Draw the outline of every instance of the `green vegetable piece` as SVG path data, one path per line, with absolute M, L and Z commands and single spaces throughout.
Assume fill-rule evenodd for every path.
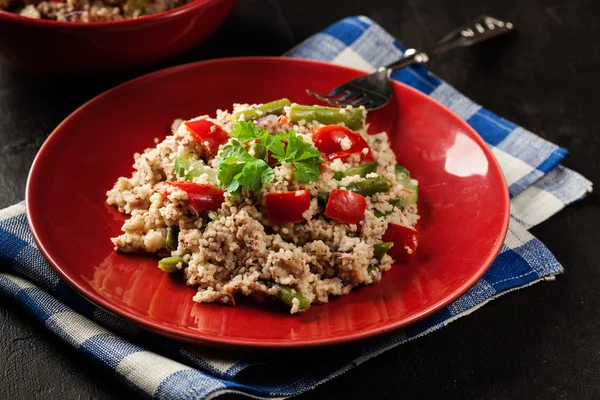
M 191 180 L 204 174 L 208 174 L 208 180 L 213 183 L 215 182 L 216 172 L 211 168 L 194 159 L 190 154 L 183 155 L 177 154 L 174 165 L 174 168 L 177 176 L 182 177 L 188 180 Z
M 376 178 L 368 179 L 348 185 L 346 189 L 366 197 L 373 195 L 377 193 L 384 192 L 389 192 L 390 188 L 390 182 L 381 177 Z
M 245 143 L 250 141 L 255 140 L 264 145 L 266 145 L 269 137 L 269 133 L 262 128 L 251 121 L 240 121 L 235 124 L 230 134 L 232 136 L 237 137 L 240 141 Z
M 130 17 L 134 16 L 135 11 L 138 10 L 140 11 L 140 16 L 144 14 L 146 6 L 146 1 L 144 0 L 127 0 L 124 9 L 125 7 L 125 16 Z
M 382 242 L 384 243 L 379 243 L 374 245 L 374 256 L 377 260 L 381 260 L 387 252 L 393 245 L 393 242 Z
M 330 194 L 328 193 L 318 193 L 317 198 L 318 203 L 321 208 L 325 208 L 328 202 Z
M 418 186 L 411 183 L 411 179 L 410 174 L 408 170 L 402 166 L 396 165 L 395 171 L 396 173 L 398 182 L 408 189 L 412 191 L 412 193 L 405 197 L 400 199 L 395 199 L 400 201 L 398 206 L 405 207 L 417 203 L 418 199 Z
M 393 210 L 391 211 L 382 212 L 378 210 L 374 210 L 374 215 L 378 218 L 384 217 L 392 214 L 393 212 Z
M 217 219 L 218 215 L 216 211 L 210 210 L 212 211 L 209 211 L 202 216 L 202 226 L 205 227 L 211 222 Z
M 174 168 L 177 176 L 180 177 L 185 177 L 187 178 L 188 169 L 190 168 L 192 161 L 190 156 L 188 155 L 183 155 L 177 154 L 175 159 Z
M 344 123 L 347 128 L 355 131 L 361 129 L 364 123 L 364 116 L 363 110 L 358 108 L 350 109 L 343 109 L 344 111 L 340 112 L 341 108 L 314 106 L 295 105 L 290 108 L 289 118 L 291 122 L 297 122 L 304 120 L 307 122 L 311 122 L 315 120 L 323 124 L 327 125 Z
M 255 120 L 267 115 L 279 115 L 283 114 L 284 108 L 285 106 L 289 106 L 291 104 L 289 100 L 285 98 L 271 102 L 267 103 L 260 106 L 248 110 L 233 114 L 232 118 L 235 122 L 239 120 L 240 115 L 244 115 L 244 121 Z
M 390 204 L 395 207 L 400 207 L 402 204 L 402 199 L 393 199 L 388 201 L 389 203 Z
M 299 303 L 298 307 L 300 312 L 306 311 L 310 306 L 309 301 L 303 296 L 297 292 L 293 291 L 291 287 L 274 283 L 271 285 L 278 288 L 278 292 L 277 296 L 279 300 L 291 308 L 294 305 L 293 302 L 294 299 L 298 299 Z
M 188 264 L 184 261 L 182 257 L 176 256 L 172 256 L 161 259 L 158 263 L 158 267 L 162 270 L 168 273 L 172 273 L 176 272 L 180 270 L 177 266 L 181 262 L 181 269 L 186 268 Z
M 259 159 L 266 160 L 267 156 L 267 149 L 265 145 L 261 143 L 255 143 L 250 146 L 250 150 L 249 152 L 251 155 L 252 153 L 255 158 Z
M 405 198 L 398 198 L 396 199 L 392 199 L 387 202 L 392 205 L 394 207 L 403 207 L 404 199 Z M 374 215 L 378 218 L 384 217 L 392 214 L 393 210 L 382 212 L 378 210 L 374 210 Z
M 287 146 L 283 149 L 275 150 L 270 148 L 277 160 L 281 162 L 289 162 L 295 167 L 294 178 L 301 183 L 306 183 L 317 180 L 321 172 L 320 166 L 321 160 L 321 153 L 312 145 L 304 141 L 302 137 L 297 135 L 293 129 L 287 132 Z
M 372 265 L 368 267 L 367 270 L 368 273 L 375 271 L 377 271 L 377 266 Z
M 229 193 L 235 196 L 239 195 L 242 188 L 258 191 L 262 188 L 263 184 L 269 184 L 274 178 L 274 172 L 264 160 L 258 159 L 249 154 L 238 141 L 234 140 L 221 151 L 222 159 L 218 166 L 217 175 L 220 183 Z
M 176 226 L 170 226 L 172 227 L 168 227 L 167 231 L 166 242 L 166 246 L 169 250 L 173 250 L 177 249 L 178 245 L 178 240 L 179 228 Z
M 340 180 L 347 176 L 351 176 L 358 175 L 363 178 L 368 174 L 376 172 L 377 168 L 377 161 L 366 163 L 356 167 L 350 168 L 345 171 L 337 171 L 334 175 L 334 179 Z

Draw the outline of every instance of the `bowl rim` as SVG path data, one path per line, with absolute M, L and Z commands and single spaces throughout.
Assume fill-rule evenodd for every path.
M 501 229 L 500 236 L 485 260 L 474 273 L 449 295 L 437 303 L 432 305 L 407 319 L 396 321 L 381 328 L 374 328 L 340 337 L 334 337 L 314 339 L 304 339 L 299 343 L 271 340 L 257 341 L 249 339 L 232 338 L 182 330 L 172 326 L 166 326 L 146 318 L 134 314 L 113 303 L 96 292 L 88 290 L 70 276 L 52 257 L 49 251 L 41 240 L 36 221 L 39 217 L 32 209 L 36 201 L 32 199 L 32 182 L 38 173 L 42 157 L 53 140 L 56 140 L 62 127 L 97 100 L 123 88 L 136 84 L 140 81 L 159 77 L 165 74 L 170 74 L 180 70 L 213 63 L 252 61 L 279 61 L 296 62 L 329 66 L 359 72 L 363 74 L 367 73 L 359 69 L 317 60 L 312 60 L 271 56 L 245 56 L 220 58 L 183 64 L 159 70 L 140 76 L 100 93 L 77 108 L 58 125 L 45 140 L 34 159 L 27 178 L 25 197 L 27 221 L 36 245 L 50 265 L 70 287 L 96 306 L 122 318 L 131 323 L 151 332 L 174 339 L 195 344 L 207 345 L 218 348 L 253 349 L 265 348 L 282 350 L 320 348 L 358 342 L 382 335 L 410 325 L 431 315 L 447 306 L 460 297 L 476 284 L 489 269 L 500 252 L 508 232 L 510 217 L 510 200 L 505 178 L 497 160 L 480 135 L 468 124 L 448 108 L 420 91 L 401 82 L 392 80 L 392 85 L 397 85 L 435 103 L 444 112 L 459 120 L 466 130 L 472 133 L 471 137 L 480 147 L 504 184 L 502 192 L 503 201 L 502 212 L 505 216 Z
M 133 19 L 126 19 L 114 21 L 78 22 L 57 21 L 53 20 L 31 18 L 22 16 L 13 12 L 0 10 L 0 21 L 4 20 L 43 27 L 69 28 L 80 29 L 85 29 L 101 27 L 130 25 L 139 24 L 143 24 L 149 22 L 155 22 L 167 19 L 207 4 L 217 2 L 222 0 L 194 0 L 189 3 L 182 6 L 155 14 L 140 17 Z

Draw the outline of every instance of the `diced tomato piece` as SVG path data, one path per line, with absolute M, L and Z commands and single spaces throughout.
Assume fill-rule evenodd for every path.
M 228 133 L 218 125 L 204 119 L 192 121 L 185 121 L 184 123 L 190 132 L 195 141 L 201 144 L 207 153 L 211 154 L 217 151 L 220 145 L 226 143 L 229 138 Z
M 354 143 L 353 138 L 357 134 L 344 127 L 337 125 L 327 125 L 316 129 L 312 133 L 313 142 L 316 148 L 325 153 L 328 154 L 334 153 L 343 150 L 341 144 L 343 140 L 347 137 Z
M 395 243 L 387 253 L 389 255 L 393 258 L 396 263 L 408 263 L 414 258 L 418 246 L 419 232 L 416 230 L 392 223 L 389 223 L 387 229 L 382 238 L 382 242 L 390 242 Z
M 282 115 L 280 118 L 279 123 L 281 125 L 289 125 L 290 123 L 290 122 L 286 115 Z
M 363 220 L 366 208 L 366 200 L 363 196 L 347 190 L 336 189 L 331 192 L 324 214 L 331 218 L 347 224 L 358 224 Z
M 186 192 L 189 198 L 190 204 L 199 215 L 203 215 L 206 211 L 219 209 L 224 201 L 224 191 L 212 185 L 206 184 L 199 184 L 191 182 L 178 182 L 162 181 L 164 182 L 159 182 L 154 186 L 154 190 L 164 196 L 168 195 L 167 188 L 170 187 L 174 187 Z
M 276 193 L 270 193 L 266 195 L 267 215 L 270 221 L 275 224 L 281 224 L 299 222 L 304 219 L 302 215 L 310 206 L 310 194 L 309 190 L 300 190 L 298 191 Z
M 373 154 L 364 138 L 359 134 L 339 125 L 327 125 L 314 130 L 312 134 L 313 142 L 316 148 L 327 155 L 326 159 L 331 161 L 337 158 L 341 158 L 344 162 L 351 154 L 360 154 L 360 158 L 361 162 L 369 162 L 374 160 Z M 342 148 L 342 143 L 350 140 L 350 148 Z M 365 148 L 369 150 L 365 153 L 362 152 Z

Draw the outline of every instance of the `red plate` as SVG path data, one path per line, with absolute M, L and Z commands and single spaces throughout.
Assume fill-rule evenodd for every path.
M 132 173 L 133 154 L 154 145 L 153 139 L 165 137 L 173 119 L 215 113 L 216 108 L 227 109 L 235 102 L 263 102 L 284 97 L 300 103 L 311 104 L 315 101 L 304 92 L 306 88 L 325 90 L 361 74 L 356 70 L 324 63 L 282 58 L 242 58 L 209 61 L 171 68 L 136 79 L 98 96 L 80 108 L 59 125 L 42 147 L 32 167 L 27 188 L 28 217 L 35 238 L 42 252 L 64 279 L 92 302 L 149 330 L 178 339 L 224 346 L 265 347 L 304 347 L 347 342 L 369 337 L 404 326 L 433 313 L 453 301 L 480 279 L 500 250 L 508 226 L 509 200 L 506 185 L 498 164 L 482 140 L 468 125 L 447 109 L 419 92 L 399 83 L 393 83 L 394 101 L 382 110 L 372 113 L 371 132 L 387 130 L 400 164 L 405 165 L 420 182 L 420 243 L 415 263 L 393 266 L 378 285 L 361 288 L 328 304 L 312 306 L 307 312 L 293 316 L 277 305 L 258 305 L 248 299 L 240 299 L 235 307 L 193 303 L 194 289 L 186 287 L 182 279 L 159 271 L 154 257 L 115 254 L 109 238 L 118 234 L 125 217 L 105 204 L 105 193 L 119 177 Z

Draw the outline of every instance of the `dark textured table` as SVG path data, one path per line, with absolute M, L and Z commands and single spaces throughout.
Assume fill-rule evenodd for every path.
M 429 0 L 241 0 L 236 12 L 210 41 L 176 62 L 237 55 L 277 55 L 331 23 L 347 15 L 365 14 L 411 46 L 425 45 L 478 14 L 487 13 L 512 21 L 519 30 L 515 37 L 455 53 L 431 63 L 432 71 L 487 108 L 570 150 L 570 155 L 564 163 L 597 183 L 600 178 L 600 117 L 598 95 L 600 88 L 600 2 L 593 0 L 467 0 L 455 1 Z M 598 368 L 600 364 L 600 242 L 600 200 L 595 194 L 533 229 L 533 233 L 547 245 L 567 271 L 553 283 L 544 283 L 510 294 L 439 331 L 383 354 L 299 398 L 351 397 L 429 399 L 455 398 L 484 399 L 559 398 L 600 399 Z M 0 398 L 117 398 L 131 396 L 131 392 L 110 375 L 88 363 L 56 339 L 11 301 L 0 297 Z M 108 87 L 104 86 L 86 87 L 47 82 L 0 65 L 0 208 L 22 200 L 29 166 L 44 139 L 59 122 L 82 103 Z

